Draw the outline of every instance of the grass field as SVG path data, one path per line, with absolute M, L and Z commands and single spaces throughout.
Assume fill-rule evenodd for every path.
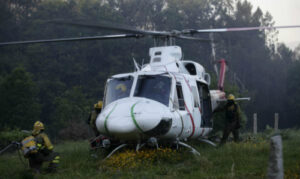
M 132 178 L 266 178 L 269 156 L 269 141 L 267 136 L 263 134 L 258 135 L 237 144 L 228 142 L 225 146 L 214 148 L 206 144 L 194 142 L 190 144 L 196 148 L 201 154 L 200 156 L 195 156 L 185 149 L 178 151 L 165 148 L 158 151 L 148 150 L 144 150 L 138 153 L 128 150 L 116 154 L 106 161 L 102 161 L 104 154 L 100 152 L 98 158 L 91 157 L 92 152 L 89 149 L 87 141 L 69 142 L 60 143 L 55 146 L 55 151 L 59 152 L 61 157 L 61 162 L 58 172 L 53 174 L 41 174 L 36 178 Z M 300 178 L 300 131 L 292 130 L 282 131 L 285 178 Z M 0 178 L 32 178 L 34 177 L 28 169 L 20 161 L 17 152 L 0 155 Z M 249 138 L 244 133 L 244 139 Z

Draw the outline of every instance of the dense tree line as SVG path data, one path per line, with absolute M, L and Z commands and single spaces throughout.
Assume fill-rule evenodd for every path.
M 33 121 L 39 119 L 47 124 L 53 133 L 68 126 L 72 122 L 81 122 L 86 119 L 93 103 L 102 98 L 106 79 L 113 74 L 127 72 L 134 70 L 132 60 L 133 56 L 140 64 L 148 61 L 148 49 L 153 42 L 149 39 L 135 39 L 100 41 L 70 42 L 0 47 L 0 106 L 1 116 L 0 120 L 1 128 L 30 128 Z M 195 29 L 215 27 L 263 26 L 272 26 L 274 23 L 269 13 L 263 14 L 259 8 L 254 11 L 250 2 L 245 1 L 219 0 L 118 0 L 111 1 L 103 0 L 1 0 L 0 7 L 0 41 L 9 41 L 56 38 L 108 34 L 114 33 L 109 31 L 89 29 L 54 24 L 46 21 L 53 19 L 84 20 L 95 23 L 104 21 L 123 24 L 150 30 Z M 260 128 L 272 123 L 274 112 L 280 112 L 280 126 L 285 127 L 298 126 L 300 92 L 299 57 L 300 49 L 292 51 L 283 44 L 276 44 L 276 31 L 261 31 L 215 34 L 217 56 L 225 58 L 229 63 L 228 86 L 238 86 L 236 92 L 242 95 L 248 95 L 253 99 L 244 108 L 247 116 L 251 117 L 253 112 L 258 112 Z M 211 45 L 206 43 L 178 40 L 177 44 L 182 47 L 185 58 L 194 60 L 204 65 L 207 70 L 213 73 L 211 61 Z M 208 38 L 209 33 L 200 36 Z

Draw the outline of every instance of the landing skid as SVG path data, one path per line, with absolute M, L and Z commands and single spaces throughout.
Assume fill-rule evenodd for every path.
M 199 138 L 197 139 L 201 142 L 202 142 L 212 145 L 213 147 L 217 147 L 217 145 L 211 141 L 207 139 Z
M 138 152 L 141 148 L 145 146 L 145 143 L 142 144 L 138 143 L 136 147 L 136 152 Z
M 194 155 L 200 155 L 200 154 L 196 149 L 189 145 L 185 143 L 178 141 L 176 141 L 177 149 L 179 148 L 179 144 L 180 145 L 184 147 L 189 148 Z M 117 147 L 111 152 L 106 156 L 104 160 L 108 159 L 109 158 L 116 152 L 122 148 L 126 147 L 129 144 L 122 144 Z M 137 152 L 143 147 L 147 144 L 143 143 L 143 144 L 138 143 L 136 147 L 136 152 Z M 205 142 L 212 144 L 211 145 L 215 144 L 210 141 L 206 140 L 202 141 Z M 159 148 L 157 142 L 156 145 L 155 145 L 158 150 Z
M 107 155 L 107 157 L 103 160 L 105 160 L 112 156 L 115 152 L 124 147 L 128 145 L 126 144 L 122 144 L 120 145 L 113 150 L 112 152 Z
M 195 155 L 199 155 L 200 157 L 200 153 L 195 149 L 189 145 L 179 141 L 177 142 L 176 143 L 180 145 L 188 148 L 192 150 L 190 151 Z

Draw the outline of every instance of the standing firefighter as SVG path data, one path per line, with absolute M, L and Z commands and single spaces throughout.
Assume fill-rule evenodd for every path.
M 97 117 L 100 113 L 102 109 L 103 103 L 102 101 L 98 101 L 98 103 L 94 104 L 94 109 L 91 113 L 88 119 L 88 123 L 93 130 L 95 135 L 95 136 L 99 136 L 100 134 L 97 129 L 96 125 L 96 121 Z
M 240 124 L 240 110 L 239 105 L 235 102 L 235 98 L 234 95 L 230 94 L 228 97 L 226 106 L 225 107 L 225 127 L 223 132 L 223 136 L 221 142 L 221 144 L 225 144 L 230 133 L 232 132 L 232 133 L 234 137 L 234 141 L 237 142 L 239 141 L 239 128 L 241 127 Z
M 44 126 L 42 122 L 38 121 L 36 122 L 35 122 L 33 127 L 32 136 L 34 137 L 35 147 L 35 152 L 31 152 L 28 156 L 30 168 L 34 170 L 35 172 L 40 173 L 40 170 L 42 166 L 43 162 L 50 162 L 47 171 L 50 172 L 55 172 L 60 158 L 58 153 L 54 152 L 53 151 L 53 146 L 48 137 L 44 132 Z M 21 143 L 25 143 L 24 139 Z

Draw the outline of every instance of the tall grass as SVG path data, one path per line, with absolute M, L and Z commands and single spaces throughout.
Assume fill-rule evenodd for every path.
M 101 161 L 106 155 L 101 152 L 97 153 L 99 158 L 92 157 L 93 153 L 89 150 L 87 141 L 71 142 L 66 142 L 55 146 L 55 151 L 59 152 L 61 157 L 61 162 L 58 172 L 53 174 L 42 174 L 37 178 L 133 178 L 228 178 L 266 178 L 269 156 L 269 145 L 268 136 L 264 134 L 259 134 L 249 139 L 246 135 L 244 141 L 239 143 L 228 143 L 222 147 L 214 148 L 206 144 L 194 142 L 190 143 L 193 146 L 202 154 L 199 156 L 195 156 L 185 149 L 174 151 L 170 149 L 162 149 L 156 152 L 145 150 L 138 154 L 132 151 L 128 150 L 116 154 L 111 158 L 106 161 Z M 285 178 L 300 178 L 300 130 L 289 130 L 282 131 Z M 0 178 L 32 178 L 33 176 L 22 164 L 19 160 L 17 153 L 11 153 L 0 156 Z

